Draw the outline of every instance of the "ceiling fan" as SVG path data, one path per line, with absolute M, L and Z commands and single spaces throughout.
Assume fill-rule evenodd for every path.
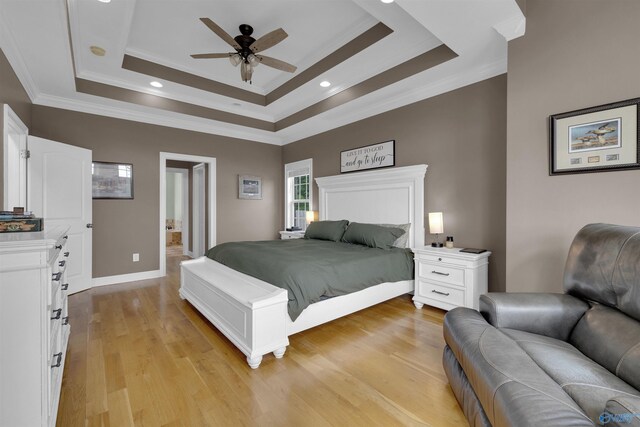
M 251 37 L 253 29 L 250 25 L 244 24 L 240 25 L 239 28 L 241 34 L 233 38 L 218 25 L 208 18 L 200 18 L 201 21 L 212 31 L 232 47 L 234 48 L 236 52 L 224 53 L 216 53 L 194 54 L 190 56 L 195 59 L 204 59 L 229 58 L 230 62 L 235 66 L 241 65 L 240 71 L 242 80 L 251 82 L 253 69 L 261 63 L 267 66 L 290 73 L 296 72 L 297 67 L 283 61 L 270 57 L 256 54 L 279 43 L 289 35 L 281 28 L 277 29 L 266 34 L 258 39 Z

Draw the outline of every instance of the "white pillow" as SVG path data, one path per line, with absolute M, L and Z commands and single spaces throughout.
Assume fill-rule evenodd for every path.
M 380 226 L 392 228 L 401 228 L 404 232 L 391 246 L 401 248 L 406 248 L 408 244 L 409 234 L 410 229 L 411 225 L 410 223 L 406 224 L 375 224 Z

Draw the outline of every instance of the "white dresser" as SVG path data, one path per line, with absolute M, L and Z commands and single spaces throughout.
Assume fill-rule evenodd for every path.
M 68 227 L 56 227 L 42 232 L 0 233 L 0 426 L 55 426 L 66 350 L 70 329 L 67 311 L 67 299 L 66 264 L 70 254 L 65 249 Z
M 425 304 L 449 310 L 459 306 L 478 309 L 480 295 L 488 292 L 488 260 L 491 252 L 487 251 L 480 254 L 461 253 L 459 248 L 447 249 L 427 246 L 413 249 L 415 264 L 415 287 L 413 300 L 416 307 L 420 309 Z
M 299 239 L 304 238 L 305 231 L 279 231 L 281 241 L 282 240 L 295 239 Z

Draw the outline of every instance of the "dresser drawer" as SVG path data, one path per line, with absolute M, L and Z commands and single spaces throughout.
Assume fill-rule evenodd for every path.
M 434 280 L 459 286 L 464 287 L 465 283 L 465 269 L 448 265 L 440 264 L 429 262 L 420 261 L 418 267 L 418 277 L 430 280 Z
M 419 289 L 418 290 L 419 294 L 425 298 L 443 302 L 457 306 L 464 306 L 465 298 L 465 291 L 463 290 L 449 287 L 422 280 L 418 280 Z

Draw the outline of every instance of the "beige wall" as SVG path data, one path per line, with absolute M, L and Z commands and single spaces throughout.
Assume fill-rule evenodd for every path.
M 640 226 L 640 170 L 554 176 L 548 176 L 548 115 L 555 114 L 640 96 L 640 58 L 638 54 L 640 3 L 636 0 L 526 0 L 527 31 L 525 36 L 510 42 L 508 55 L 507 188 L 507 291 L 561 291 L 563 270 L 569 246 L 576 232 L 587 223 L 604 222 Z
M 21 84 L 3 52 L 0 49 L 0 132 L 2 132 L 3 126 L 3 116 L 4 104 L 9 104 L 13 110 L 28 127 L 30 127 L 31 121 L 31 102 L 26 92 Z M 2 167 L 3 169 L 3 142 L 0 136 L 0 208 L 6 208 L 1 206 L 4 196 L 4 185 Z M 13 207 L 5 207 L 9 209 Z
M 97 161 L 122 162 L 133 163 L 135 200 L 94 200 L 93 205 L 93 277 L 100 277 L 159 269 L 159 151 L 217 157 L 217 241 L 273 239 L 280 228 L 283 208 L 281 183 L 283 178 L 281 148 L 277 146 L 105 117 L 34 105 L 32 109 L 31 134 L 41 137 L 93 150 L 93 159 Z M 263 180 L 263 200 L 238 200 L 237 177 L 240 173 L 261 176 Z M 132 263 L 133 252 L 140 253 L 140 262 Z
M 339 155 L 342 150 L 392 139 L 396 140 L 396 166 L 403 166 L 422 163 L 429 164 L 425 184 L 425 211 L 444 211 L 445 235 L 453 235 L 457 246 L 483 247 L 493 251 L 490 263 L 490 290 L 504 290 L 505 247 L 506 141 L 505 127 L 506 115 L 506 76 L 502 75 L 476 84 L 376 116 L 284 146 L 282 159 L 286 163 L 313 157 L 314 177 L 339 174 Z M 317 189 L 316 185 L 314 205 L 317 209 Z M 432 241 L 432 235 L 427 235 L 428 242 Z

